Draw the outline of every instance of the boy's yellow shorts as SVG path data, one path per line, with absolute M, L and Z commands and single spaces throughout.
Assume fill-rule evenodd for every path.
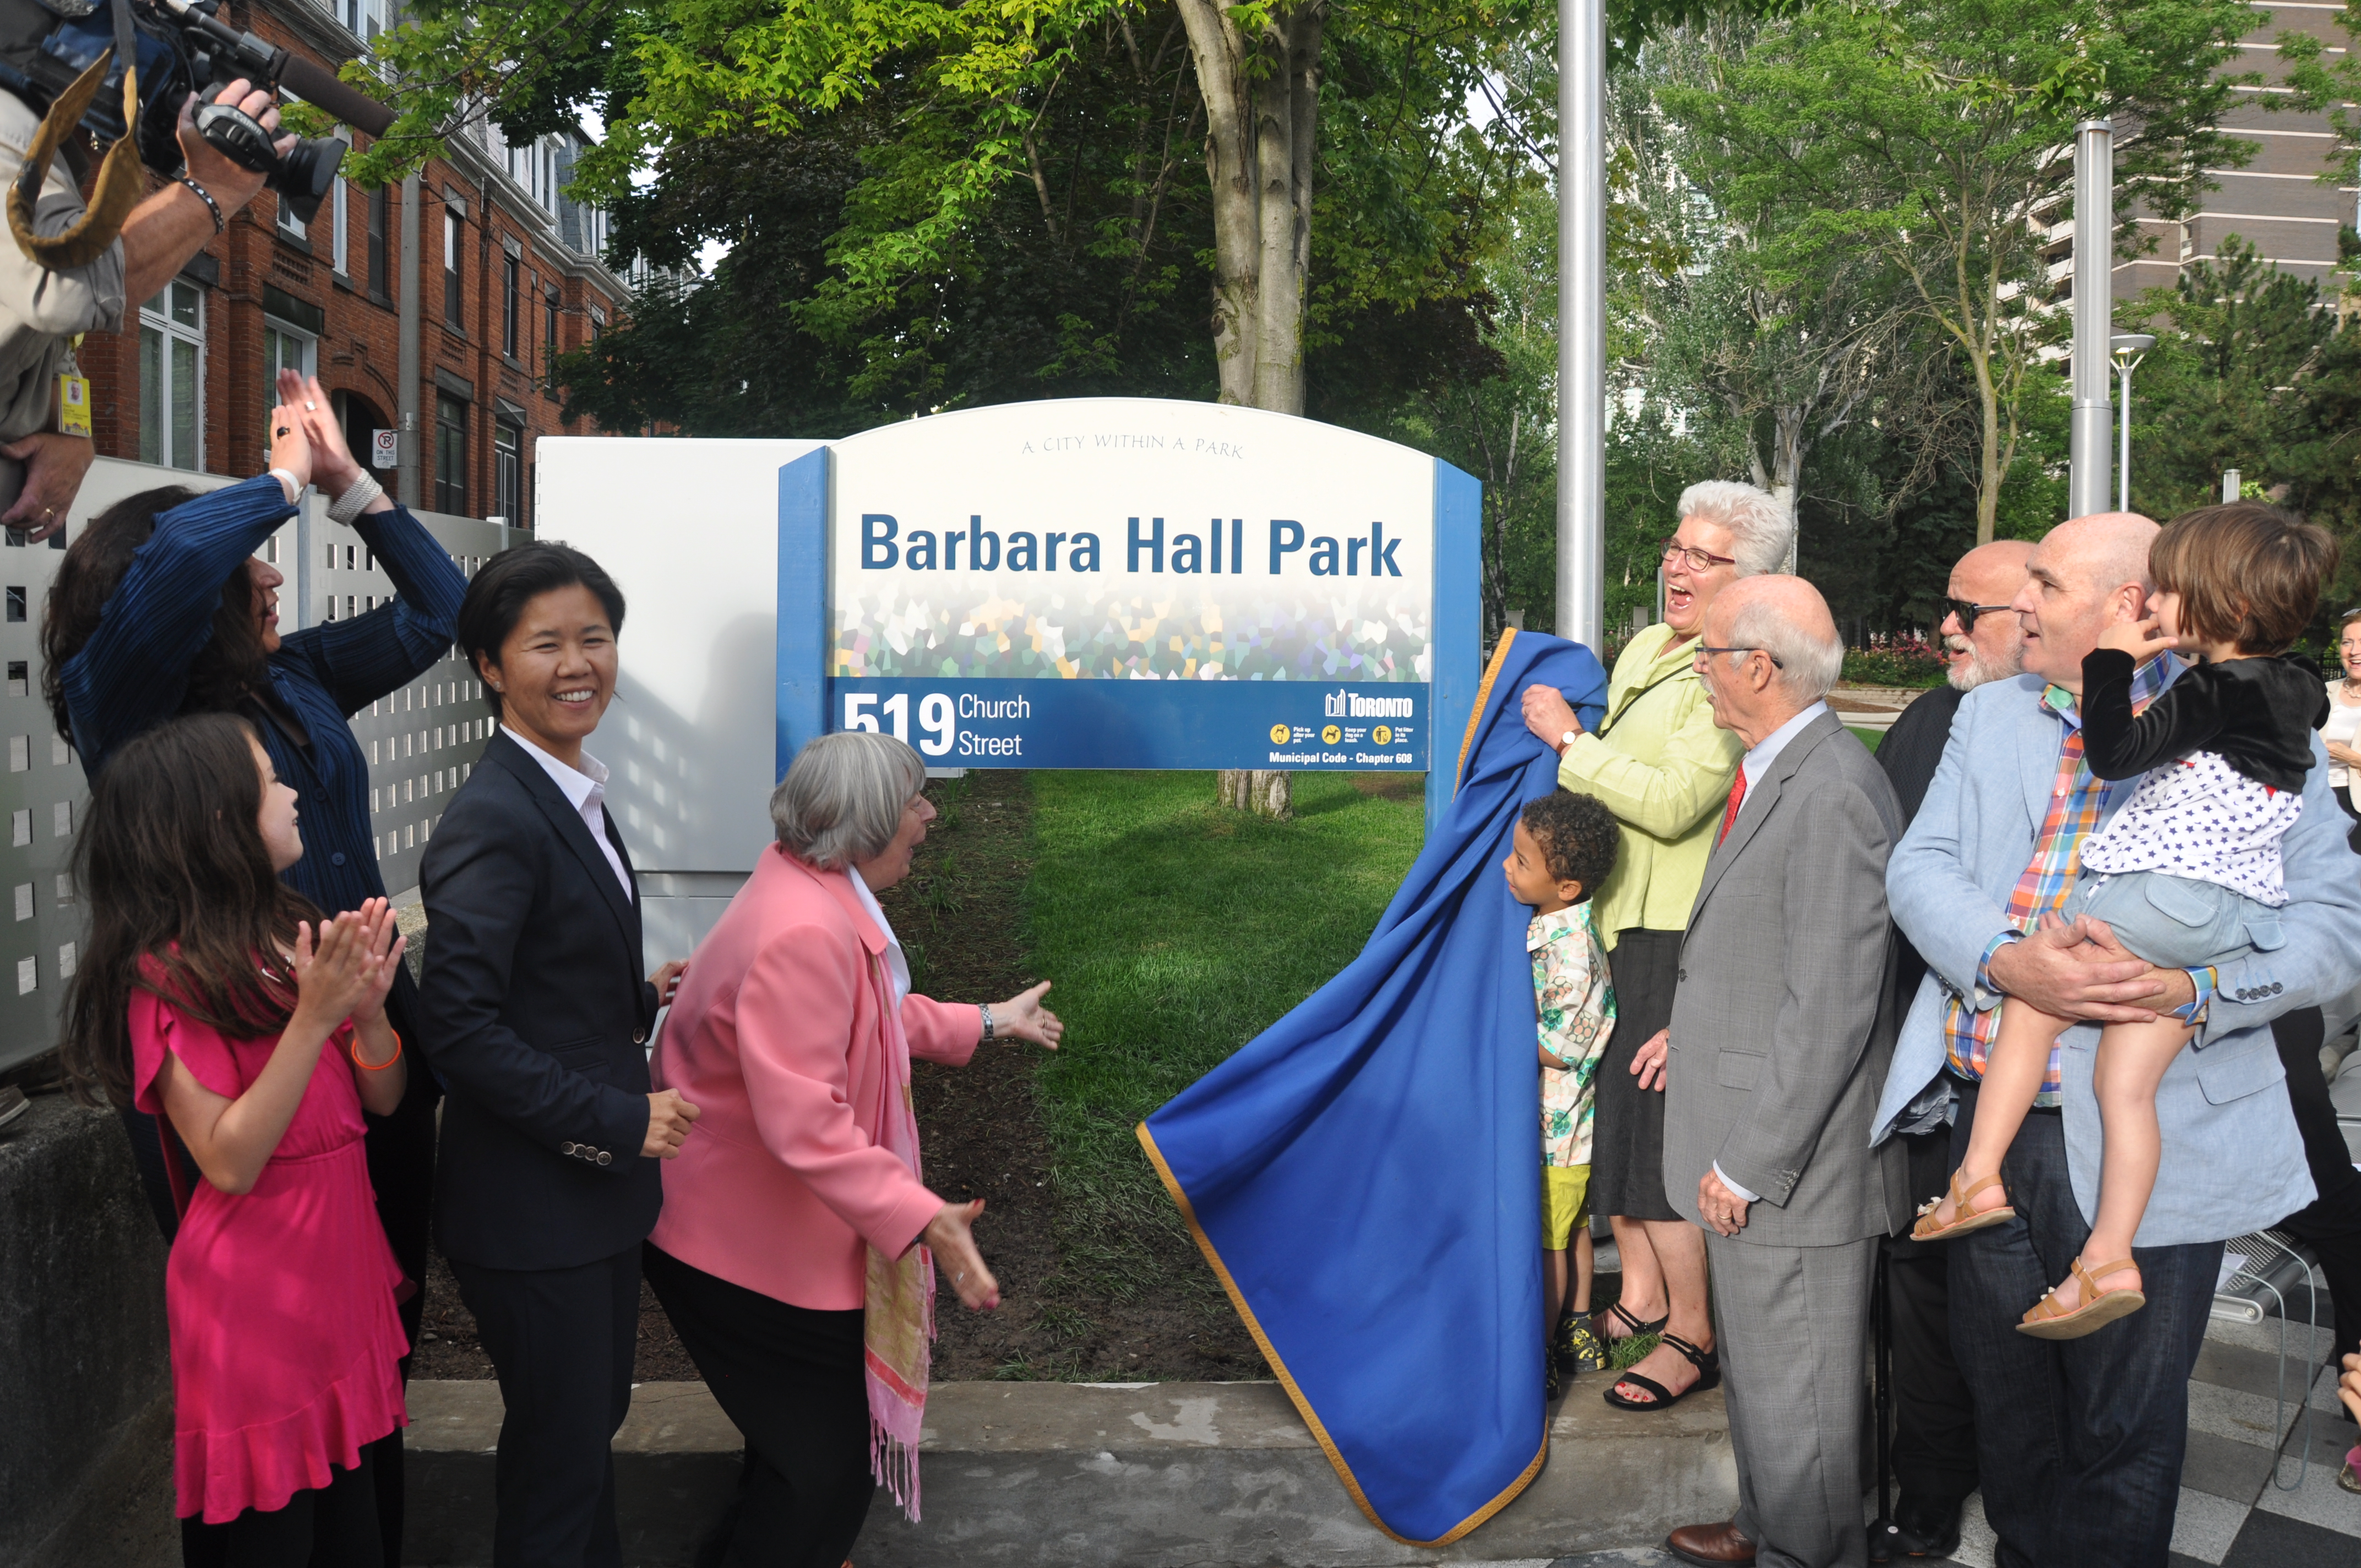
M 1567 1248 L 1576 1227 L 1587 1223 L 1589 1218 L 1587 1193 L 1590 1167 L 1587 1164 L 1576 1167 L 1543 1167 L 1543 1249 L 1556 1252 Z

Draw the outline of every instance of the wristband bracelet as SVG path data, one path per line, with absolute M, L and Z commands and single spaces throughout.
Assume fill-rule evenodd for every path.
M 364 473 L 336 497 L 328 509 L 327 515 L 331 521 L 341 525 L 350 526 L 366 509 L 385 493 L 381 484 Z
M 983 1026 L 983 1039 L 987 1042 L 994 1039 L 996 1031 L 994 1019 L 990 1004 L 980 1004 Z
M 380 1071 L 389 1069 L 401 1059 L 402 1052 L 401 1040 L 398 1031 L 394 1032 L 396 1046 L 395 1053 L 384 1062 L 373 1064 L 362 1060 L 359 1054 L 359 1042 L 357 1031 L 356 1030 L 350 1055 L 354 1064 L 366 1071 Z
M 217 236 L 225 230 L 226 219 L 215 198 L 201 184 L 184 173 L 176 177 L 177 182 L 187 187 L 203 200 L 211 213 Z

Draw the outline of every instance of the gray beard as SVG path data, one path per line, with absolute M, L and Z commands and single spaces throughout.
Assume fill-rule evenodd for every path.
M 1947 683 L 1963 694 L 1995 680 L 2010 678 L 2021 672 L 2021 662 L 2015 667 L 1996 664 L 1985 659 L 1968 638 L 1945 638 L 1944 642 L 1948 652 L 1966 652 L 1968 661 L 1964 667 L 1953 663 L 1947 672 Z

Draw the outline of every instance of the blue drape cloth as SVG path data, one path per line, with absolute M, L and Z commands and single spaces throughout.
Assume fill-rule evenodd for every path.
M 1521 806 L 1555 789 L 1555 756 L 1522 724 L 1520 696 L 1534 683 L 1561 688 L 1587 729 L 1602 716 L 1608 679 L 1588 648 L 1536 633 L 1511 633 L 1491 661 L 1454 800 L 1359 956 L 1305 1002 L 1148 1118 L 1139 1135 L 1217 1274 L 1356 1501 L 1378 1527 L 1406 1542 L 1440 1545 L 1470 1531 L 1524 1487 L 1545 1457 L 1536 1014 L 1524 935 L 1531 912 L 1511 896 L 1501 871 Z M 1435 735 L 1433 765 L 1451 767 L 1460 737 Z

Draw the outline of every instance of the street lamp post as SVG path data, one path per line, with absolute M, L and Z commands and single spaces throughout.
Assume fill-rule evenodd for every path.
M 2119 510 L 2129 512 L 2132 397 L 2132 373 L 2148 350 L 2154 346 L 2157 337 L 2148 334 L 2115 334 L 2110 339 L 2111 355 L 2118 375 L 2120 386 L 2119 440 Z
M 2112 412 L 2108 381 L 2107 343 L 2112 325 L 2113 159 L 2111 121 L 2094 118 L 2077 125 L 2074 153 L 2071 387 L 2069 518 L 2103 511 L 2110 501 L 2108 422 Z
M 1559 238 L 1558 466 L 1556 586 L 1556 632 L 1566 639 L 1604 652 L 1603 606 L 1605 481 L 1606 192 L 1605 93 L 1606 40 L 1603 0 L 1559 0 L 1558 156 Z

